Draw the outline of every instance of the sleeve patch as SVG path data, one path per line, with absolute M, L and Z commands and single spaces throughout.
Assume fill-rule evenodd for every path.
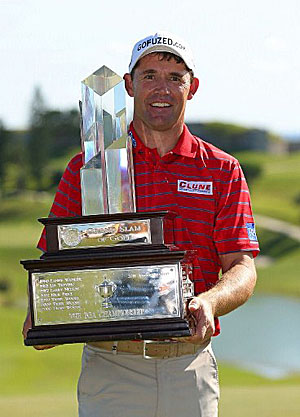
M 253 223 L 246 223 L 246 227 L 249 239 L 249 240 L 253 242 L 257 242 L 258 241 L 255 229 L 255 224 Z

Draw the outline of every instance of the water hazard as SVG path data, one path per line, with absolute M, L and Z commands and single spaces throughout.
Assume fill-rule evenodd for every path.
M 214 339 L 213 344 L 215 353 L 219 361 L 229 362 L 271 378 L 281 378 L 293 373 L 300 373 L 300 301 L 284 297 L 276 296 L 254 296 L 243 306 L 229 314 L 221 318 L 221 335 Z

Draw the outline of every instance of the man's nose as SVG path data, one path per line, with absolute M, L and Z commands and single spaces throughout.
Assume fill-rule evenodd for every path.
M 161 77 L 157 79 L 156 90 L 157 91 L 161 93 L 169 94 L 170 92 L 169 84 L 167 79 Z

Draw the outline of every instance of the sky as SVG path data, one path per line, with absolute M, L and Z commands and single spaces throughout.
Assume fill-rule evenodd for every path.
M 49 107 L 64 110 L 77 107 L 80 96 L 80 82 L 104 64 L 122 76 L 127 70 L 133 45 L 139 40 L 160 30 L 169 31 L 186 40 L 192 48 L 196 65 L 196 74 L 200 80 L 199 90 L 187 106 L 186 121 L 220 121 L 267 129 L 280 134 L 300 134 L 300 0 L 254 0 L 250 1 L 232 0 L 150 0 L 146 1 L 92 0 L 0 0 L 0 54 L 1 58 L 0 75 L 1 83 L 0 106 L 0 119 L 7 128 L 19 129 L 27 126 L 34 87 L 39 86 Z

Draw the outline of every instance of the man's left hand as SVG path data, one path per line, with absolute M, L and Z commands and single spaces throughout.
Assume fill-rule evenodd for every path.
M 215 326 L 214 317 L 211 304 L 201 295 L 193 298 L 189 303 L 187 307 L 189 313 L 193 315 L 195 322 L 194 335 L 187 337 L 179 338 L 176 340 L 195 344 L 203 344 L 211 338 L 215 331 Z

